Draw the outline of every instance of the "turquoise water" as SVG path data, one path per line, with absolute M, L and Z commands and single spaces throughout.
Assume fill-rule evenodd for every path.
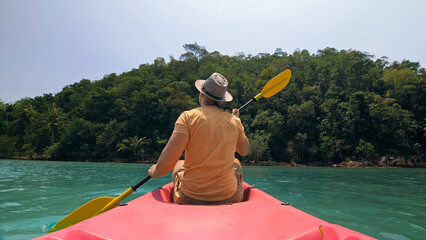
M 246 182 L 301 210 L 330 222 L 338 224 L 380 239 L 426 239 L 426 169 L 349 169 L 327 168 L 292 168 L 270 167 L 244 167 L 244 178 Z M 63 217 L 89 200 L 102 196 L 117 196 L 146 176 L 149 165 L 141 164 L 130 164 L 57 162 L 0 160 L 0 240 L 19 239 L 28 239 L 45 234 L 47 230 Z M 157 179 L 152 179 L 125 200 L 131 200 L 171 181 L 169 176 Z

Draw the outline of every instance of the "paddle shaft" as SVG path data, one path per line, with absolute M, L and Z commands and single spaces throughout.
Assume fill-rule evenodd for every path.
M 132 187 L 133 191 L 135 191 L 141 186 L 147 182 L 147 181 L 151 179 L 151 176 L 148 176 L 146 177 L 135 185 L 133 186 Z
M 257 101 L 255 100 L 257 99 L 253 98 L 251 99 L 246 103 L 238 109 L 240 111 L 251 103 Z
M 267 83 L 264 87 L 261 92 L 238 109 L 240 111 L 251 103 L 255 102 L 261 98 L 262 97 L 268 98 L 274 95 L 280 91 L 287 86 L 288 82 L 290 81 L 291 75 L 291 70 L 287 69 L 276 76 Z
M 104 212 L 116 207 L 117 206 L 119 205 L 121 201 L 134 192 L 141 186 L 149 180 L 151 179 L 151 176 L 148 176 L 146 177 L 135 185 L 130 188 L 123 193 L 97 212 L 95 215 L 97 215 Z

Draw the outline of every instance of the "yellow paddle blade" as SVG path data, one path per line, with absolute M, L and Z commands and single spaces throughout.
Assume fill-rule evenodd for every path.
M 262 97 L 268 98 L 274 95 L 279 92 L 284 88 L 286 87 L 290 80 L 292 74 L 290 69 L 287 69 L 281 73 L 276 76 L 267 83 L 262 90 L 255 98 L 257 100 L 261 98 Z
M 90 218 L 96 215 L 96 213 L 107 205 L 116 198 L 112 197 L 100 197 L 90 201 L 76 209 L 53 226 L 49 231 L 56 231 L 75 224 L 82 221 Z
M 92 200 L 88 202 L 72 212 L 57 223 L 48 231 L 51 232 L 59 230 L 75 224 L 90 218 L 107 211 L 120 205 L 121 201 L 135 191 L 131 188 L 130 188 L 117 197 L 100 197 Z

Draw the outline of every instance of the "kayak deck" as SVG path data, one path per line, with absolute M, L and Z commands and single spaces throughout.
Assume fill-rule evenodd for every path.
M 109 211 L 69 227 L 37 238 L 39 240 L 62 240 L 71 239 L 75 240 L 84 239 L 102 240 L 109 239 L 264 239 L 325 240 L 341 239 L 350 240 L 375 239 L 365 235 L 338 225 L 329 223 L 283 203 L 270 195 L 245 183 L 244 201 L 230 205 L 182 205 L 173 203 L 172 198 L 173 183 L 169 183 L 128 203 L 124 206 L 120 206 Z

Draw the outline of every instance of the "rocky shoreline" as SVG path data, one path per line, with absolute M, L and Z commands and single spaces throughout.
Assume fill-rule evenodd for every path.
M 426 159 L 424 155 L 411 156 L 407 157 L 401 156 L 392 156 L 388 155 L 386 156 L 382 156 L 377 162 L 367 161 L 344 161 L 340 163 L 332 163 L 316 162 L 308 164 L 288 163 L 277 162 L 269 161 L 261 162 L 243 161 L 242 164 L 246 166 L 269 166 L 292 167 L 325 167 L 348 168 L 426 168 Z

